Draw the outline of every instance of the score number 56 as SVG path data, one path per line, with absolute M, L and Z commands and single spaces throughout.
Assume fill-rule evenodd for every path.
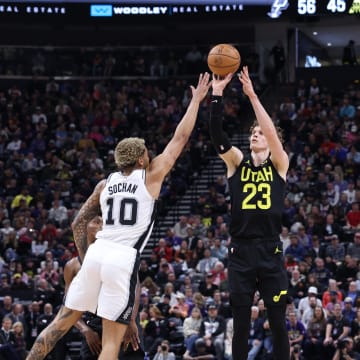
M 297 11 L 299 15 L 316 15 L 317 13 L 317 0 L 298 0 L 298 6 Z M 346 1 L 344 0 L 329 0 L 326 9 L 334 13 L 338 12 L 340 13 L 345 12 L 346 8 Z

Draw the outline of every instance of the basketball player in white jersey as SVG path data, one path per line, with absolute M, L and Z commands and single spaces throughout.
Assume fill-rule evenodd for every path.
M 119 170 L 97 184 L 93 192 L 80 210 L 72 225 L 77 246 L 80 250 L 85 248 L 87 223 L 95 216 L 101 214 L 103 219 L 102 230 L 98 232 L 96 242 L 89 247 L 80 270 L 69 287 L 65 303 L 57 315 L 57 326 L 55 331 L 49 330 L 51 337 L 39 334 L 26 360 L 35 360 L 44 359 L 58 341 L 80 317 L 83 311 L 92 311 L 103 318 L 102 350 L 99 356 L 99 360 L 116 360 L 127 328 L 130 327 L 132 333 L 137 335 L 135 300 L 135 287 L 140 255 L 148 240 L 153 226 L 156 200 L 159 196 L 163 180 L 172 168 L 188 141 L 195 124 L 200 104 L 207 94 L 211 84 L 210 74 L 200 74 L 196 88 L 191 85 L 192 97 L 185 114 L 176 129 L 173 137 L 163 151 L 150 162 L 148 152 L 143 139 L 129 138 L 120 141 L 116 147 L 114 157 Z

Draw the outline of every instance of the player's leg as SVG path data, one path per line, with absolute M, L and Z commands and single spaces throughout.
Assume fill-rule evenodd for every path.
M 256 270 L 255 272 L 256 260 L 254 257 L 254 247 L 250 244 L 238 244 L 229 247 L 229 258 L 228 273 L 230 292 L 230 298 L 233 316 L 233 325 L 234 329 L 232 343 L 232 353 L 236 355 L 236 360 L 246 360 L 248 357 L 248 338 L 250 330 L 251 306 L 252 306 L 256 285 Z
M 284 263 L 284 259 L 281 251 L 282 247 L 281 241 L 275 241 L 266 243 L 258 246 L 259 284 L 260 293 L 264 300 L 268 315 L 270 327 L 272 332 L 273 340 L 273 355 L 275 360 L 288 360 L 290 355 L 288 336 L 286 328 L 286 306 L 287 300 L 288 278 Z
M 270 327 L 272 332 L 273 342 L 273 355 L 275 360 L 289 360 L 290 354 L 290 348 L 288 338 L 288 333 L 286 327 L 286 322 L 285 318 L 286 310 L 286 304 L 283 304 L 275 306 L 267 306 L 267 311 Z
M 53 349 L 59 339 L 64 336 L 75 323 L 81 318 L 82 312 L 69 309 L 64 306 L 62 306 L 53 321 L 39 334 L 34 343 L 26 359 L 27 360 L 39 360 L 44 359 L 49 352 Z
M 120 346 L 124 336 L 126 330 L 128 325 L 105 319 L 103 319 L 102 346 L 102 350 L 98 359 L 101 360 L 114 360 L 118 359 L 118 354 L 120 350 Z

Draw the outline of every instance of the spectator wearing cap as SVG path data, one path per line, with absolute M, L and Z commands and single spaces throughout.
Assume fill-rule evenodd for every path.
M 198 289 L 200 293 L 204 296 L 208 298 L 213 296 L 214 291 L 218 289 L 218 286 L 214 284 L 214 277 L 213 272 L 210 272 L 206 273 L 204 280 L 200 281 L 199 287 Z
M 328 286 L 328 282 L 330 278 L 332 275 L 329 270 L 325 267 L 325 263 L 323 259 L 319 257 L 318 256 L 315 260 L 315 266 L 310 271 L 310 273 L 315 275 L 317 282 L 321 287 L 320 291 L 322 291 Z
M 23 281 L 22 276 L 20 273 L 15 273 L 12 278 L 11 289 L 12 290 L 16 291 L 17 290 L 25 290 L 29 288 L 27 284 Z
M 176 297 L 177 303 L 170 308 L 169 310 L 169 314 L 180 318 L 183 320 L 188 316 L 189 312 L 189 304 L 185 302 L 185 296 L 182 292 L 177 291 L 175 295 Z
M 332 317 L 330 316 L 334 315 L 334 311 L 335 305 L 339 304 L 342 310 L 344 307 L 344 303 L 339 298 L 338 292 L 336 291 L 330 291 L 329 293 L 330 298 L 325 308 L 324 306 L 325 312 L 326 310 L 327 317 Z
M 301 317 L 310 306 L 310 298 L 312 297 L 316 298 L 316 305 L 318 306 L 322 306 L 321 300 L 317 298 L 318 294 L 318 290 L 316 287 L 313 286 L 309 287 L 307 292 L 307 296 L 301 299 L 300 299 L 298 307 L 298 309 L 301 315 Z
M 171 295 L 167 294 L 165 294 L 161 299 L 159 303 L 157 303 L 157 307 L 161 312 L 163 316 L 168 317 L 169 317 L 170 313 L 170 309 L 172 309 L 175 305 L 172 308 L 170 305 Z
M 345 254 L 345 249 L 344 244 L 340 243 L 339 238 L 337 234 L 333 234 L 331 237 L 330 243 L 327 247 L 325 252 L 325 256 L 329 256 L 333 259 L 331 260 L 337 264 L 339 264 L 344 260 Z
M 298 261 L 302 261 L 304 258 L 306 253 L 306 249 L 305 248 L 299 241 L 298 235 L 295 233 L 291 233 L 289 234 L 290 240 L 290 244 L 285 251 L 285 256 L 288 255 L 292 255 L 295 260 Z
M 200 338 L 196 340 L 195 344 L 204 341 L 209 351 L 214 354 L 217 360 L 223 360 L 224 348 L 224 339 L 226 327 L 226 323 L 224 318 L 218 314 L 218 310 L 216 304 L 210 303 L 207 307 L 207 315 L 202 320 L 200 327 L 199 334 Z
M 342 311 L 343 316 L 351 323 L 355 318 L 356 317 L 356 313 L 353 308 L 353 301 L 351 297 L 346 297 L 344 300 L 344 307 Z

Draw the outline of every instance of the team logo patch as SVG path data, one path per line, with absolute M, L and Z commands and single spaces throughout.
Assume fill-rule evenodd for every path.
M 276 295 L 273 297 L 273 301 L 276 303 L 280 301 L 281 296 L 285 295 L 287 294 L 287 290 L 281 290 L 279 294 L 280 295 Z

